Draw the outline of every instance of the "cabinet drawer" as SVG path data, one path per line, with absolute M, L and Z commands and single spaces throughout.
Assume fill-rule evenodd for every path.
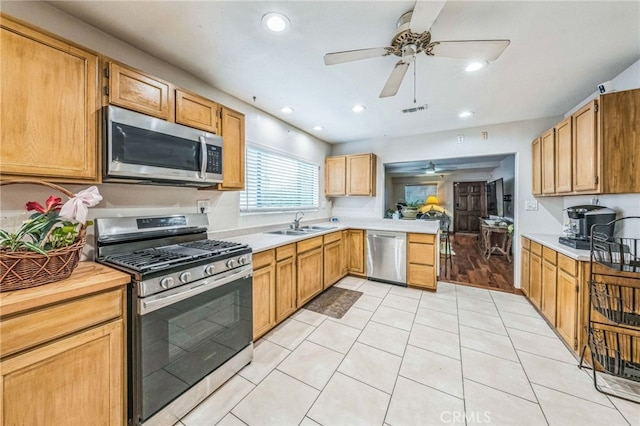
M 535 254 L 539 256 L 542 256 L 542 246 L 539 244 L 535 242 L 531 241 L 530 244 L 530 251 Z
M 296 247 L 295 244 L 289 244 L 284 246 L 278 247 L 276 249 L 276 260 L 279 261 L 295 256 L 296 251 Z
M 413 263 L 427 265 L 433 265 L 435 257 L 435 246 L 432 244 L 428 244 L 409 242 L 408 261 L 409 263 Z
M 4 319 L 0 323 L 0 352 L 3 357 L 27 348 L 32 347 L 122 316 L 123 289 L 118 289 L 113 291 L 55 305 L 24 314 Z
M 324 237 L 320 236 L 316 237 L 305 240 L 297 243 L 297 252 L 300 253 L 310 250 L 315 248 L 322 247 L 323 243 L 323 238 Z
M 547 261 L 555 265 L 557 261 L 557 253 L 555 250 L 545 247 L 543 247 L 543 258 Z
M 558 267 L 571 275 L 575 277 L 577 274 L 577 261 L 566 256 L 562 254 L 558 253 L 558 257 L 557 262 Z
M 253 269 L 256 270 L 269 265 L 274 262 L 274 249 L 273 249 L 253 254 L 252 258 L 253 260 Z
M 341 239 L 342 235 L 341 231 L 337 231 L 339 232 L 335 232 L 328 234 L 324 235 L 324 244 L 327 244 L 332 242 L 337 241 Z
M 408 281 L 407 279 L 408 284 L 413 285 L 424 287 L 434 288 L 436 287 L 435 270 L 434 266 L 423 265 L 413 264 L 409 264 L 407 273 Z
M 522 237 L 521 240 L 521 247 L 527 250 L 530 250 L 530 243 L 531 243 L 529 239 Z
M 410 242 L 414 242 L 430 244 L 434 244 L 436 235 L 432 234 L 418 234 L 410 233 L 412 234 L 408 234 L 408 241 Z

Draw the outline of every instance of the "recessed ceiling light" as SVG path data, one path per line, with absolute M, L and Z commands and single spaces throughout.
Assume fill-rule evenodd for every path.
M 353 112 L 361 112 L 367 109 L 366 108 L 364 105 L 354 105 L 352 109 Z
M 473 115 L 473 112 L 471 111 L 464 111 L 459 114 L 460 119 L 461 118 L 465 118 L 469 117 Z
M 290 21 L 287 16 L 280 13 L 275 12 L 271 12 L 266 14 L 262 18 L 262 22 L 265 27 L 271 31 L 276 32 L 283 32 L 287 30 L 290 26 Z
M 314 125 L 313 130 L 319 131 L 323 130 L 323 127 L 318 125 L 319 126 L 315 126 Z
M 473 62 L 469 63 L 465 69 L 468 72 L 472 72 L 477 71 L 487 66 L 487 62 L 485 61 L 475 61 L 477 62 Z
M 281 107 L 281 112 L 288 114 L 294 112 L 294 109 L 288 106 Z

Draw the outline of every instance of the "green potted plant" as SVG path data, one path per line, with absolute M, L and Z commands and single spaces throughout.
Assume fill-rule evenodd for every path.
M 422 202 L 418 201 L 410 201 L 412 202 L 407 202 L 407 205 L 402 208 L 402 214 L 404 218 L 409 219 L 415 219 L 419 208 L 422 206 Z

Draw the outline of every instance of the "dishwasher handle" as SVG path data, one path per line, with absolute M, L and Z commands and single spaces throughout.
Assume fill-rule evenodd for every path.
M 367 238 L 384 238 L 391 239 L 406 240 L 406 233 L 399 232 L 383 231 L 379 231 L 375 230 L 377 231 L 367 231 Z

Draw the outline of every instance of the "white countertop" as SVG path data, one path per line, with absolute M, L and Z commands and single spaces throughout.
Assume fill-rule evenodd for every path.
M 241 235 L 234 237 L 225 237 L 224 240 L 239 243 L 248 244 L 252 249 L 254 253 L 315 237 L 345 229 L 383 230 L 388 231 L 433 234 L 437 234 L 439 230 L 439 221 L 403 220 L 379 219 L 340 218 L 340 222 L 333 222 L 313 223 L 314 226 L 331 227 L 331 229 L 300 236 L 296 235 L 281 235 L 266 233 L 256 233 Z M 282 225 L 281 229 L 286 229 L 287 225 Z M 304 220 L 300 226 L 305 226 Z
M 555 234 L 534 234 L 526 233 L 521 235 L 522 236 L 558 252 L 575 260 L 582 261 L 590 261 L 590 250 L 582 250 L 576 249 L 560 244 L 558 240 L 561 235 Z

